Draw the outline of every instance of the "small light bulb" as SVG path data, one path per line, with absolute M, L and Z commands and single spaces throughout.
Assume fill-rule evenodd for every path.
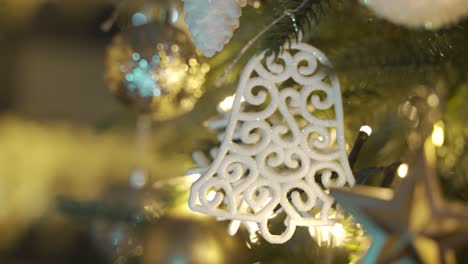
M 260 240 L 259 239 L 257 233 L 250 233 L 249 238 L 250 242 L 255 244 L 256 243 Z
M 235 96 L 228 96 L 230 97 L 226 97 L 223 101 L 219 103 L 219 108 L 224 112 L 228 112 L 232 109 L 234 101 Z
M 365 133 L 369 136 L 371 135 L 373 131 L 371 127 L 367 125 L 365 125 L 361 127 L 360 130 L 360 131 Z
M 226 97 L 222 102 L 220 102 L 218 106 L 221 111 L 226 113 L 232 110 L 235 99 L 235 95 L 231 95 L 233 96 Z M 245 101 L 244 97 L 242 97 L 241 100 L 241 102 L 243 102 Z
M 201 176 L 201 174 L 197 173 L 192 173 L 194 174 L 190 174 L 186 176 L 190 179 L 190 181 L 194 182 L 198 180 Z
M 398 167 L 397 172 L 398 176 L 401 178 L 405 178 L 408 174 L 409 168 L 408 164 L 404 163 L 403 163 Z
M 312 238 L 316 238 L 317 235 L 316 228 L 315 226 L 311 226 L 307 229 L 309 229 L 309 233 Z
M 232 236 L 234 236 L 238 231 L 240 227 L 241 222 L 238 220 L 235 220 L 231 221 L 231 222 L 228 227 L 228 234 Z
M 327 244 L 328 245 L 331 241 L 332 234 L 331 231 L 331 227 L 329 226 L 322 226 L 324 227 L 320 227 L 321 235 L 321 243 Z
M 434 146 L 439 147 L 443 146 L 445 139 L 444 127 L 444 123 L 441 121 L 439 121 L 435 123 L 433 127 L 432 138 L 432 142 Z
M 345 230 L 342 224 L 335 224 L 332 229 L 331 231 L 334 237 L 337 242 L 342 241 L 345 237 Z
M 430 107 L 436 107 L 438 106 L 440 101 L 438 96 L 435 94 L 430 94 L 427 99 L 427 102 Z

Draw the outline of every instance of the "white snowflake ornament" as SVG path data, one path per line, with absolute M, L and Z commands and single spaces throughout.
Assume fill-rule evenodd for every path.
M 239 27 L 239 18 L 242 13 L 241 5 L 245 2 L 242 0 L 184 0 L 185 21 L 188 24 L 192 39 L 198 49 L 207 57 L 211 57 L 217 52 L 221 51 L 224 47 L 231 39 L 235 30 Z
M 334 199 L 329 195 L 329 188 L 355 185 L 355 180 L 348 163 L 345 147 L 341 93 L 338 79 L 330 70 L 332 65 L 321 51 L 305 43 L 293 42 L 290 48 L 283 51 L 275 61 L 274 56 L 266 56 L 266 52 L 252 58 L 245 68 L 239 83 L 226 132 L 214 162 L 192 186 L 189 205 L 192 210 L 217 217 L 219 219 L 246 222 L 255 224 L 263 237 L 271 243 L 284 243 L 292 237 L 297 226 L 334 225 L 330 212 Z M 271 234 L 269 222 L 279 211 L 286 215 L 284 232 L 280 234 Z

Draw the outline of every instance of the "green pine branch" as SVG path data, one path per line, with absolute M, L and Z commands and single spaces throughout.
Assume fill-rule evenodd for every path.
M 269 51 L 275 55 L 279 54 L 286 43 L 290 44 L 293 39 L 297 37 L 298 32 L 296 30 L 296 26 L 299 31 L 304 33 L 311 30 L 313 25 L 319 23 L 320 17 L 325 14 L 325 9 L 330 6 L 329 0 L 276 0 L 271 2 L 274 7 L 272 14 L 275 19 L 281 16 L 288 10 L 298 10 L 293 13 L 296 22 L 295 26 L 290 16 L 286 16 L 282 19 L 270 29 L 264 38 L 263 46 L 268 47 Z
M 416 67 L 431 66 L 435 67 L 440 66 L 444 63 L 451 62 L 465 63 L 468 54 L 462 52 L 464 43 L 468 40 L 465 32 L 458 30 L 453 30 L 445 32 L 404 32 L 395 36 L 387 37 L 383 36 L 379 41 L 373 42 L 362 43 L 358 46 L 348 48 L 331 57 L 338 71 L 354 69 L 364 70 L 381 69 L 399 67 Z

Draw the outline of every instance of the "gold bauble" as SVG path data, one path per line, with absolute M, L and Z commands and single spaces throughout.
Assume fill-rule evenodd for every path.
M 107 52 L 107 68 L 106 75 L 110 91 L 125 104 L 140 112 L 151 113 L 154 120 L 167 120 L 175 118 L 192 110 L 195 104 L 204 92 L 203 86 L 206 74 L 209 70 L 209 66 L 197 60 L 196 50 L 190 42 L 189 38 L 184 32 L 177 29 L 168 24 L 158 23 L 151 23 L 141 26 L 132 28 L 125 32 L 116 36 Z
M 188 32 L 188 27 L 185 22 L 185 18 L 183 10 L 183 0 L 134 0 L 130 1 L 120 0 L 116 2 L 117 8 L 121 7 L 118 14 L 117 22 L 118 26 L 123 29 L 135 26 L 138 26 L 153 22 L 163 22 L 183 31 Z
M 241 245 L 240 241 L 226 233 L 225 228 L 222 224 L 214 222 L 205 222 L 200 220 L 177 218 L 168 218 L 159 220 L 152 229 L 146 232 L 146 238 L 144 244 L 144 252 L 141 264 L 168 263 L 213 264 L 246 263 L 248 255 L 246 251 L 246 247 Z

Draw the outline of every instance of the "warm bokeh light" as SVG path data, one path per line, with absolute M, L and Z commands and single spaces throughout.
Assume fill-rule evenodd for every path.
M 319 245 L 329 246 L 333 246 L 338 247 L 344 244 L 347 234 L 345 230 L 343 224 L 337 223 L 332 226 L 321 226 L 309 227 L 309 231 L 310 235 L 314 238 Z
M 405 178 L 408 175 L 409 167 L 407 163 L 403 163 L 398 167 L 397 171 L 397 175 L 401 178 Z
M 432 142 L 434 146 L 439 147 L 443 146 L 445 140 L 444 123 L 441 121 L 437 121 L 433 126 L 433 130 L 431 138 L 432 138 Z
M 232 109 L 235 97 L 236 96 L 231 96 L 227 97 L 222 101 L 219 104 L 219 108 L 224 112 L 228 112 Z
M 220 102 L 218 106 L 219 110 L 226 113 L 232 110 L 235 99 L 235 95 L 234 95 L 226 97 L 223 101 Z M 242 96 L 241 101 L 242 102 L 246 101 L 245 100 Z
M 237 220 L 232 220 L 234 221 L 231 221 L 228 227 L 228 234 L 232 236 L 234 236 L 238 231 L 240 227 L 241 221 Z
M 435 94 L 430 94 L 427 98 L 427 102 L 430 107 L 434 107 L 434 108 L 438 106 L 440 101 L 439 97 Z
M 191 182 L 194 182 L 198 180 L 201 176 L 201 174 L 199 173 L 194 173 L 196 172 L 188 174 L 185 176 L 189 178 Z
M 246 226 L 249 233 L 249 239 L 251 243 L 255 243 L 254 244 L 259 242 L 258 231 L 259 233 L 259 228 L 257 224 L 258 223 L 250 222 L 245 222 Z
M 242 221 L 236 220 L 232 220 L 229 225 L 228 228 L 228 234 L 232 236 L 236 235 L 242 224 L 248 232 L 249 234 L 249 242 L 255 244 L 259 242 L 259 238 L 258 234 L 259 230 L 258 224 L 254 222 Z

